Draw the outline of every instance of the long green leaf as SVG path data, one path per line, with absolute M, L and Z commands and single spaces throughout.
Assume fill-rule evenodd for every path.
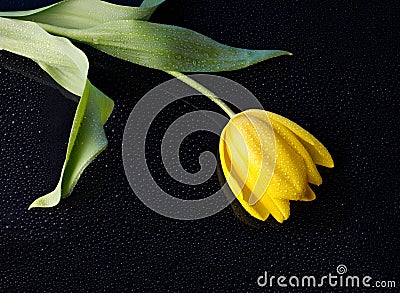
M 88 66 L 88 61 L 84 53 L 74 46 L 66 39 L 53 36 L 44 31 L 41 27 L 34 23 L 18 20 L 0 18 L 0 48 L 31 59 L 38 63 L 55 81 L 74 94 L 81 96 L 72 125 L 64 163 L 59 181 L 55 190 L 39 198 L 32 203 L 29 208 L 38 207 L 50 207 L 56 205 L 61 198 L 69 195 L 86 166 L 107 146 L 107 140 L 104 132 L 103 126 L 111 113 L 113 108 L 113 101 L 91 84 L 87 78 Z
M 79 29 L 92 27 L 106 22 L 118 20 L 147 20 L 158 6 L 166 0 L 145 0 L 140 7 L 134 7 L 118 5 L 98 0 L 66 0 L 43 8 L 27 11 L 5 12 L 0 12 L 0 16 L 11 17 L 17 17 L 20 19 L 43 23 L 66 28 L 75 28 Z
M 38 25 L 31 22 L 2 18 L 0 18 L 0 48 L 7 51 L 30 58 L 36 62 L 57 82 L 69 91 L 79 96 L 81 96 L 84 91 L 89 64 L 86 56 L 82 51 L 77 49 L 70 41 L 64 38 L 51 36 Z
M 95 87 L 87 80 L 85 90 L 78 105 L 74 119 L 72 128 L 68 144 L 66 157 L 62 171 L 60 180 L 55 190 L 37 199 L 30 205 L 29 209 L 36 207 L 51 207 L 57 205 L 62 197 L 66 197 L 71 193 L 79 178 L 84 170 L 100 152 L 104 150 L 108 143 L 104 131 L 103 126 L 111 113 L 113 108 L 113 101 Z
M 145 8 L 151 8 L 156 7 L 166 1 L 167 0 L 144 0 L 140 6 L 140 7 Z
M 102 24 L 98 26 L 86 29 L 68 29 L 44 24 L 40 25 L 51 33 L 64 36 L 90 45 L 112 56 L 154 69 L 184 72 L 213 72 L 240 69 L 264 60 L 281 55 L 290 55 L 289 52 L 277 50 L 251 50 L 232 47 L 219 43 L 203 35 L 188 29 L 174 26 L 147 22 L 138 20 L 119 20 Z
M 0 11 L 0 16 L 3 17 L 22 17 L 32 15 L 48 9 L 59 4 L 60 3 L 56 3 L 48 6 L 42 7 L 37 9 L 20 11 Z

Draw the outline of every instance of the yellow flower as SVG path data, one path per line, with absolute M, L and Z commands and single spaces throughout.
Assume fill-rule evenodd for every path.
M 322 179 L 317 169 L 316 164 L 328 167 L 333 167 L 334 163 L 327 149 L 311 134 L 295 123 L 277 114 L 257 109 L 252 109 L 240 113 L 232 117 L 222 132 L 219 148 L 222 168 L 228 184 L 238 200 L 248 213 L 257 219 L 264 220 L 271 214 L 280 224 L 289 217 L 290 211 L 289 200 L 298 200 L 309 201 L 315 199 L 315 195 L 307 183 L 318 185 L 322 184 Z

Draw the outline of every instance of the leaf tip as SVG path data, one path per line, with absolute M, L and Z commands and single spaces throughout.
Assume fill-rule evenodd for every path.
M 40 198 L 36 200 L 29 205 L 28 210 L 30 210 L 34 208 L 42 207 L 42 208 L 46 207 L 50 207 L 47 205 L 40 202 L 42 202 L 41 198 Z
M 40 199 L 38 199 L 36 200 L 29 205 L 28 210 L 28 211 L 34 208 L 41 207 L 42 207 L 39 203 L 38 205 L 38 200 Z
M 279 56 L 290 55 L 288 56 L 294 55 L 290 52 L 281 50 L 256 50 L 254 55 L 253 58 L 258 62 L 272 58 L 279 57 Z
M 50 193 L 40 197 L 33 201 L 28 208 L 28 210 L 31 210 L 33 208 L 39 208 L 37 207 L 43 208 L 47 208 L 56 206 L 60 201 L 61 196 L 60 189 L 57 187 L 54 191 Z
M 280 56 L 285 55 L 292 56 L 293 54 L 293 53 L 286 51 L 281 50 L 277 50 L 276 52 L 276 56 Z

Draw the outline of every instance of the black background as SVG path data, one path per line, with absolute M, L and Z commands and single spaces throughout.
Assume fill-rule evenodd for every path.
M 148 209 L 132 192 L 124 174 L 121 155 L 122 134 L 127 119 L 135 104 L 147 91 L 170 78 L 166 74 L 115 59 L 86 46 L 78 44 L 90 59 L 89 79 L 114 100 L 116 107 L 106 126 L 110 146 L 88 167 L 72 195 L 54 208 L 26 210 L 34 199 L 52 190 L 58 181 L 76 103 L 72 97 L 64 92 L 33 62 L 7 52 L 0 52 L 0 165 L 0 291 L 25 290 L 79 291 L 83 290 L 184 291 L 258 291 L 257 277 L 267 271 L 271 275 L 299 276 L 335 274 L 338 264 L 346 264 L 349 275 L 368 276 L 378 280 L 400 280 L 399 242 L 399 158 L 400 105 L 399 74 L 400 1 L 174 1 L 170 0 L 160 6 L 151 21 L 173 24 L 192 29 L 228 45 L 253 49 L 285 49 L 295 54 L 269 60 L 242 70 L 217 74 L 231 79 L 247 87 L 267 109 L 287 117 L 303 126 L 323 142 L 333 156 L 335 169 L 320 168 L 324 183 L 314 188 L 318 199 L 307 203 L 291 202 L 291 217 L 281 225 L 271 218 L 264 223 L 250 219 L 236 203 L 211 217 L 196 221 L 180 221 L 166 218 Z M 218 189 L 218 174 L 200 187 L 183 187 L 169 178 L 160 161 L 160 143 L 167 124 L 183 114 L 196 108 L 220 111 L 205 98 L 192 97 L 167 109 L 154 122 L 146 142 L 150 166 L 158 183 L 179 197 L 201 198 Z M 183 166 L 192 173 L 198 170 L 198 155 L 205 150 L 217 152 L 218 136 L 199 131 L 188 138 L 181 150 Z M 0 1 L 0 10 L 33 8 L 53 1 L 20 1 L 17 8 L 15 1 Z

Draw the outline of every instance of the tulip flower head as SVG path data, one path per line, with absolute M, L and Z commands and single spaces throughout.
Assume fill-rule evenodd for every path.
M 231 119 L 222 131 L 219 145 L 220 159 L 224 175 L 230 188 L 240 203 L 249 214 L 258 219 L 264 221 L 271 214 L 280 224 L 290 216 L 290 200 L 312 201 L 316 196 L 308 184 L 321 185 L 322 179 L 316 167 L 317 164 L 330 168 L 334 166 L 333 160 L 327 149 L 311 134 L 295 123 L 279 115 L 262 110 L 256 109 L 246 110 L 236 115 L 227 104 L 206 87 L 187 76 L 177 72 L 167 72 L 206 96 L 220 107 Z
M 219 149 L 222 168 L 228 184 L 238 200 L 248 213 L 259 220 L 266 220 L 270 214 L 280 223 L 289 218 L 290 212 L 290 200 L 310 201 L 315 199 L 315 195 L 308 183 L 319 185 L 323 182 L 315 164 L 333 168 L 334 163 L 327 149 L 311 134 L 295 123 L 279 115 L 262 110 L 251 109 L 232 116 L 221 135 Z

